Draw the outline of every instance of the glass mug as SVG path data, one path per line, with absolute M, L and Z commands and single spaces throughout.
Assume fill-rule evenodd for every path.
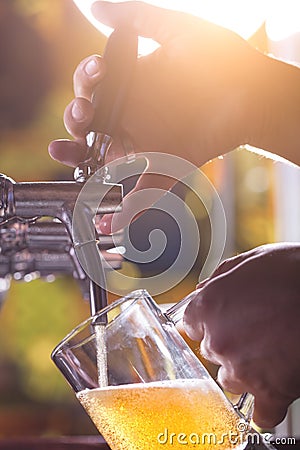
M 194 448 L 199 447 L 204 449 L 227 448 L 245 448 L 247 421 L 243 419 L 238 409 L 232 405 L 176 329 L 175 323 L 182 315 L 182 311 L 194 294 L 191 294 L 164 314 L 146 290 L 138 290 L 116 301 L 74 329 L 52 352 L 52 359 L 74 390 L 78 399 L 112 450 L 145 450 Z M 247 398 L 249 412 L 252 402 Z

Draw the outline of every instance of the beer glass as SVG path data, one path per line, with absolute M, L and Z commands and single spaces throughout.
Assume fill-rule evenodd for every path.
M 146 450 L 196 448 L 210 449 L 221 448 L 244 448 L 246 437 L 246 423 L 231 404 L 178 332 L 168 312 L 164 314 L 146 290 L 138 290 L 116 301 L 74 329 L 53 351 L 52 359 L 74 390 L 77 397 L 112 450 Z

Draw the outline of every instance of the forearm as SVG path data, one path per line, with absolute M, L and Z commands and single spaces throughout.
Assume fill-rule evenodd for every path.
M 272 58 L 263 55 L 259 55 L 253 81 L 253 92 L 250 96 L 249 117 L 249 144 L 266 150 L 276 154 L 300 166 L 300 69 L 294 66 Z

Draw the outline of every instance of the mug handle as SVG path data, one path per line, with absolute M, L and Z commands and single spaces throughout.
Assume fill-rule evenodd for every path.
M 198 295 L 202 288 L 199 288 L 189 294 L 181 300 L 174 305 L 169 308 L 164 314 L 167 318 L 169 320 L 175 324 L 179 323 L 183 318 L 184 312 L 189 303 Z M 252 417 L 254 408 L 254 396 L 249 393 L 243 393 L 238 400 L 236 404 L 231 401 L 236 411 L 241 417 L 243 420 L 250 421 Z

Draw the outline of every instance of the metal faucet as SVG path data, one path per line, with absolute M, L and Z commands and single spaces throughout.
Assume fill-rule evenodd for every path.
M 82 184 L 70 181 L 68 182 L 16 182 L 3 174 L 0 174 L 0 225 L 7 224 L 11 219 L 26 222 L 32 221 L 33 222 L 42 217 L 50 217 L 58 219 L 64 224 L 70 236 L 72 235 L 72 220 L 75 204 L 82 188 Z M 97 193 L 96 198 L 90 200 L 93 204 L 97 202 L 97 196 L 101 197 L 101 190 L 105 193 L 96 214 L 111 214 L 121 209 L 120 205 L 122 198 L 122 186 L 115 184 L 99 183 L 97 186 Z
M 95 117 L 87 137 L 87 157 L 74 172 L 74 182 L 17 182 L 0 173 L 0 247 L 2 251 L 2 264 L 0 260 L 0 275 L 4 281 L 17 272 L 23 276 L 36 271 L 44 274 L 53 273 L 57 270 L 70 272 L 86 284 L 88 276 L 90 286 L 89 299 L 92 314 L 107 304 L 105 284 L 105 259 L 102 254 L 111 243 L 111 237 L 100 237 L 95 225 L 95 216 L 114 213 L 120 211 L 122 198 L 122 186 L 108 183 L 109 175 L 105 166 L 107 153 L 114 137 L 120 134 L 120 121 L 137 55 L 137 36 L 131 30 L 120 28 L 112 33 L 105 50 L 104 57 L 106 64 L 106 75 L 95 91 L 92 101 L 95 108 Z M 119 268 L 120 256 L 111 256 L 110 260 Z M 86 185 L 94 185 L 88 196 L 84 194 Z M 48 222 L 38 222 L 39 218 L 48 218 Z M 74 221 L 75 211 L 77 215 Z
M 38 218 L 45 217 L 50 217 L 59 219 L 64 225 L 74 246 L 72 229 L 73 221 L 73 214 L 78 197 L 83 187 L 81 183 L 73 182 L 27 182 L 16 183 L 11 179 L 2 174 L 0 177 L 0 225 L 6 225 L 12 220 L 22 222 L 35 222 Z M 84 215 L 82 219 L 86 221 L 86 227 L 94 228 L 94 236 L 93 245 L 91 248 L 91 242 L 87 243 L 89 247 L 91 259 L 90 263 L 92 267 L 97 268 L 103 280 L 105 280 L 105 275 L 103 265 L 103 259 L 99 251 L 95 227 L 93 221 L 95 214 L 111 214 L 121 209 L 120 205 L 122 200 L 122 186 L 115 184 L 109 184 L 96 179 L 96 188 L 93 189 L 94 198 L 88 198 L 85 207 Z M 91 286 L 89 297 L 92 314 L 106 305 L 106 295 L 103 295 L 103 288 L 90 281 L 90 288 Z M 81 238 L 80 245 L 82 246 L 80 251 L 84 251 L 84 246 L 85 242 Z M 101 202 L 98 207 L 98 198 L 102 198 Z M 97 204 L 97 210 L 94 209 Z
M 60 253 L 72 253 L 72 242 L 66 228 L 63 223 L 53 220 L 47 220 L 32 222 L 21 222 L 18 220 L 11 220 L 0 227 L 0 253 L 7 256 L 21 251 L 26 249 L 31 252 L 38 251 L 54 251 Z M 97 238 L 99 249 L 103 252 L 121 246 L 123 241 L 123 233 L 118 231 L 114 236 L 97 233 Z
M 107 43 L 103 57 L 106 63 L 106 74 L 104 78 L 95 90 L 92 100 L 95 110 L 94 118 L 86 138 L 88 151 L 86 159 L 75 169 L 74 177 L 77 182 L 85 182 L 91 177 L 95 177 L 105 182 L 110 178 L 105 167 L 106 156 L 115 136 L 120 134 L 120 121 L 125 104 L 137 57 L 138 39 L 136 33 L 127 27 L 120 27 L 112 33 Z M 92 274 L 90 285 L 90 303 L 92 315 L 107 304 L 105 276 L 98 249 L 93 243 L 91 239 L 86 239 L 86 245 L 77 247 L 77 255 L 81 261 L 85 261 L 85 266 L 89 274 Z M 92 229 L 93 215 L 90 211 L 91 207 L 81 208 L 79 220 L 83 225 L 77 229 L 79 240 L 84 242 L 83 236 L 87 236 L 87 230 Z M 93 202 L 89 198 L 89 206 Z M 100 283 L 96 282 L 96 278 Z
M 60 275 L 70 275 L 78 281 L 84 299 L 89 300 L 89 281 L 77 258 L 69 235 L 63 223 L 48 219 L 43 221 L 29 222 L 21 222 L 17 220 L 10 220 L 0 227 L 0 308 L 7 295 L 12 279 L 19 281 L 30 281 L 40 277 L 48 281 Z M 108 270 L 108 264 L 110 269 L 117 270 L 121 268 L 123 258 L 117 247 L 122 246 L 122 233 L 116 233 L 114 237 L 98 234 L 98 245 L 104 265 L 104 270 Z
M 0 303 L 3 302 L 10 285 L 11 279 L 27 280 L 36 278 L 38 276 L 47 278 L 49 275 L 68 274 L 78 280 L 84 298 L 90 299 L 89 281 L 77 258 L 72 241 L 72 222 L 74 206 L 82 187 L 78 182 L 42 182 L 16 183 L 10 178 L 0 173 Z M 122 235 L 113 236 L 102 236 L 95 232 L 98 238 L 95 242 L 101 254 L 99 258 L 104 270 L 106 270 L 105 261 L 109 261 L 110 267 L 117 269 L 121 267 L 122 256 L 117 253 L 110 253 L 106 251 L 121 243 Z M 122 198 L 122 187 L 118 185 L 109 185 L 109 191 L 105 195 L 98 209 L 97 213 L 102 215 L 120 210 L 120 205 Z M 101 182 L 97 188 L 100 195 L 102 187 L 108 189 Z M 47 221 L 40 221 L 37 219 L 47 217 Z

